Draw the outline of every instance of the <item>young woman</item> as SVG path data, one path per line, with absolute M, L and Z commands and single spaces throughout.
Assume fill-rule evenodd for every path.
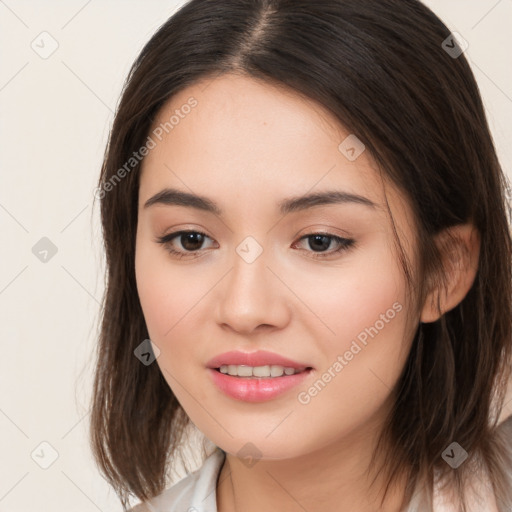
M 475 80 L 463 53 L 464 45 L 430 10 L 416 0 L 192 0 L 175 13 L 147 43 L 131 69 L 113 125 L 98 187 L 108 270 L 91 420 L 92 446 L 99 466 L 128 509 L 130 494 L 143 502 L 135 510 L 224 512 L 349 510 L 353 512 L 442 511 L 512 511 L 512 420 L 504 417 L 504 398 L 511 371 L 512 331 L 511 245 L 505 177 L 498 161 Z M 186 430 L 191 426 L 203 434 L 205 464 L 167 490 L 169 470 L 189 443 Z

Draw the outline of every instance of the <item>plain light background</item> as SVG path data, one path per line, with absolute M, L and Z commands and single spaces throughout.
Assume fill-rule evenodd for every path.
M 183 2 L 103 1 L 98 0 L 33 2 L 17 0 L 0 0 L 0 122 L 1 136 L 0 227 L 2 237 L 0 275 L 1 346 L 0 379 L 0 512 L 121 511 L 118 501 L 95 467 L 89 450 L 87 428 L 93 354 L 103 282 L 104 266 L 98 211 L 92 209 L 94 192 L 107 138 L 124 79 L 135 57 L 154 32 Z M 512 65 L 512 2 L 508 0 L 426 0 L 451 30 L 460 33 L 470 44 L 465 53 L 478 81 L 501 162 L 508 176 L 512 176 Z M 49 253 L 45 263 L 37 257 L 38 244 L 48 244 L 50 240 L 56 254 Z M 51 56 L 42 55 L 52 49 L 52 44 L 59 46 Z M 507 407 L 512 414 L 512 401 Z

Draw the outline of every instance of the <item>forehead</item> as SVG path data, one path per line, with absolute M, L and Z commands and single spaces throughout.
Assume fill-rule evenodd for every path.
M 162 107 L 153 123 L 149 135 L 155 143 L 143 161 L 140 188 L 141 203 L 164 187 L 178 187 L 213 197 L 237 196 L 243 205 L 261 198 L 275 203 L 285 196 L 294 196 L 320 189 L 336 189 L 365 196 L 379 205 L 384 204 L 383 184 L 377 167 L 366 150 L 355 159 L 349 159 L 339 147 L 347 140 L 352 141 L 353 137 L 330 112 L 317 103 L 289 89 L 242 76 L 230 74 L 202 80 L 176 94 Z

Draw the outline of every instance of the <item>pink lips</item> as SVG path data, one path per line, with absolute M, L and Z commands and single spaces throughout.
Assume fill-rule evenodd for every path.
M 215 357 L 207 363 L 208 372 L 214 384 L 224 393 L 228 396 L 235 399 L 248 402 L 261 402 L 272 399 L 296 386 L 310 375 L 313 370 L 310 366 L 292 360 L 268 351 L 260 351 L 249 353 L 231 351 Z M 221 373 L 218 369 L 221 365 L 231 365 L 253 366 L 278 365 L 293 368 L 300 372 L 293 375 L 284 375 L 280 377 L 268 377 L 250 378 L 234 376 Z
M 303 364 L 284 357 L 272 352 L 259 350 L 261 351 L 252 352 L 248 353 L 239 351 L 232 351 L 221 354 L 208 361 L 206 365 L 209 368 L 218 368 L 222 365 L 243 365 L 255 367 L 257 366 L 274 365 L 279 365 L 285 367 L 290 367 L 301 371 L 309 367 L 307 364 Z

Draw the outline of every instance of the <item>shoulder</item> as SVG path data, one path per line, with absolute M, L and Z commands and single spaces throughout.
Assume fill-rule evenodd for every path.
M 225 453 L 217 446 L 213 453 L 208 456 L 201 467 L 195 471 L 189 474 L 166 490 L 159 495 L 146 502 L 137 505 L 128 511 L 130 512 L 191 512 L 197 510 L 204 512 L 217 512 L 216 499 L 216 489 L 218 476 L 225 458 Z

